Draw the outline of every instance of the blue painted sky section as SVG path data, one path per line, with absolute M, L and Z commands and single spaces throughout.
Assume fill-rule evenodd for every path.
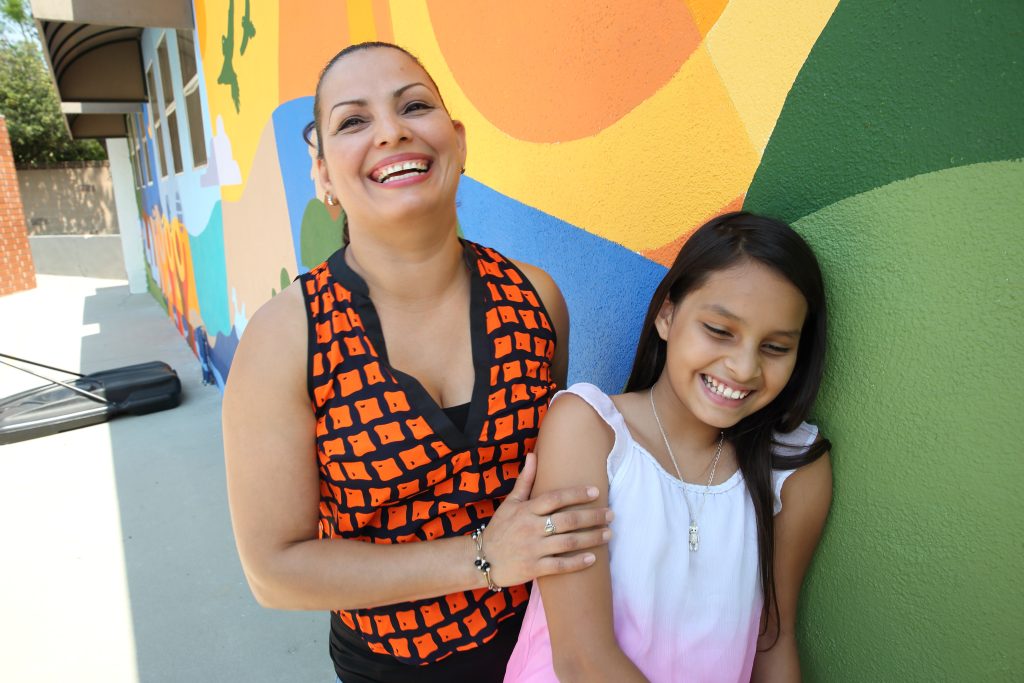
M 223 231 L 222 204 L 218 201 L 213 208 L 209 220 L 199 235 L 189 234 L 193 270 L 199 306 L 203 324 L 209 336 L 227 334 L 231 330 L 230 309 L 228 301 L 228 291 Z
M 151 182 L 143 187 L 144 207 L 144 211 L 148 214 L 152 206 L 159 203 L 159 190 L 156 179 L 159 173 L 158 169 L 157 152 L 156 144 L 154 138 L 145 133 L 144 142 L 148 151 L 147 153 L 149 162 L 149 178 Z M 148 127 L 148 113 L 151 107 L 147 104 L 144 104 L 142 121 L 144 126 Z
M 313 97 L 304 97 L 284 103 L 275 110 L 272 116 L 279 163 L 287 204 L 296 261 L 297 272 L 301 274 L 309 270 L 301 264 L 301 234 L 302 218 L 309 200 L 315 197 L 315 185 L 310 176 L 311 161 L 307 145 L 302 136 L 303 127 L 312 119 Z
M 218 387 L 222 391 L 227 380 L 231 363 L 238 346 L 238 338 L 236 330 L 232 327 L 228 335 L 217 334 L 215 339 L 216 343 L 210 350 L 210 357 L 212 368 Z
M 191 237 L 197 235 L 213 220 L 212 213 L 219 210 L 221 195 L 219 186 L 207 187 L 201 187 L 201 178 L 208 168 L 204 165 L 196 169 L 191 169 L 175 176 L 176 185 L 181 205 L 181 215 L 183 224 Z
M 570 312 L 570 383 L 580 381 L 592 382 L 607 392 L 621 393 L 633 361 L 639 330 L 653 291 L 666 272 L 665 268 L 615 243 L 596 236 L 501 194 L 474 180 L 463 176 L 458 194 L 460 223 L 466 238 L 497 249 L 508 257 L 537 265 L 547 271 L 561 288 Z

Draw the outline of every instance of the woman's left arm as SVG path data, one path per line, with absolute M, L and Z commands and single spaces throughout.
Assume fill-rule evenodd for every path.
M 794 472 L 784 483 L 782 492 L 783 508 L 774 519 L 775 546 L 774 551 L 774 569 L 778 623 L 775 612 L 766 610 L 767 631 L 760 636 L 751 678 L 752 682 L 791 683 L 801 681 L 800 665 L 795 632 L 798 601 L 804 577 L 820 538 L 830 507 L 832 495 L 832 474 L 829 454 L 825 453 L 818 459 Z

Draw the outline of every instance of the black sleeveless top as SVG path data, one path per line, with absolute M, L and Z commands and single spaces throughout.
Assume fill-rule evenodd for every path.
M 301 278 L 310 323 L 309 388 L 317 423 L 316 446 L 320 472 L 320 538 L 349 538 L 372 543 L 406 543 L 467 534 L 488 520 L 513 486 L 526 453 L 533 448 L 541 418 L 554 391 L 550 365 L 555 346 L 555 333 L 539 296 L 516 266 L 493 250 L 464 241 L 464 259 L 471 277 L 470 324 L 475 384 L 463 425 L 457 425 L 414 378 L 390 366 L 379 321 L 365 282 L 345 264 L 343 249 Z M 522 584 L 497 593 L 480 589 L 401 604 L 332 612 L 331 655 L 343 683 L 415 681 L 500 681 L 517 637 L 529 592 Z

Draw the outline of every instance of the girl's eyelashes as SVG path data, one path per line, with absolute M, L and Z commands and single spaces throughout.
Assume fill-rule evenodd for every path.
M 788 353 L 791 349 L 787 347 L 776 344 L 765 344 L 764 346 L 765 350 L 772 354 L 779 355 L 784 355 Z
M 733 334 L 729 331 L 707 323 L 702 323 L 702 325 L 709 334 L 716 338 L 725 340 L 733 338 Z M 772 343 L 766 343 L 761 346 L 767 352 L 774 355 L 784 355 L 790 352 L 791 348 L 783 345 Z
M 712 335 L 720 338 L 726 338 L 731 336 L 731 333 L 726 330 L 716 327 L 707 323 L 702 323 L 703 327 Z

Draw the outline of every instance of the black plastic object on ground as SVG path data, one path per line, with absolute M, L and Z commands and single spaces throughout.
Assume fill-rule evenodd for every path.
M 139 415 L 173 408 L 180 404 L 182 395 L 181 384 L 176 372 L 166 363 L 157 361 L 81 375 L 60 370 L 78 377 L 69 381 L 48 380 L 52 383 L 0 399 L 0 445 L 26 440 L 104 422 L 123 414 Z M 59 369 L 1 354 L 2 357 L 54 370 Z M 42 376 L 6 362 L 0 361 L 4 364 L 46 379 Z

